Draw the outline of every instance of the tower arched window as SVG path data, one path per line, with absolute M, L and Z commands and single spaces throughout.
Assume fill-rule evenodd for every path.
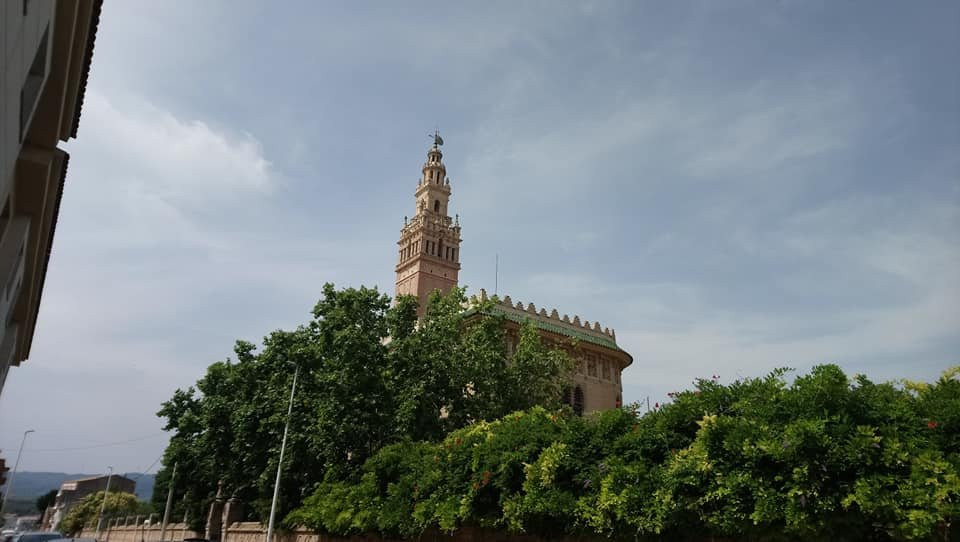
M 440 204 L 439 200 L 435 200 L 434 207 L 434 212 L 439 212 L 440 208 Z
M 581 386 L 577 386 L 574 390 L 573 395 L 573 402 L 572 406 L 574 413 L 578 416 L 582 416 L 584 412 L 584 394 Z

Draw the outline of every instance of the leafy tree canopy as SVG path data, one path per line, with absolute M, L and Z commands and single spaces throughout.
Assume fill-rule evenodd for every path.
M 327 283 L 309 321 L 294 330 L 275 330 L 264 339 L 261 349 L 246 341 L 236 342 L 234 359 L 213 363 L 194 387 L 176 391 L 158 412 L 172 436 L 156 481 L 153 501 L 162 510 L 174 465 L 177 469 L 175 518 L 186 514 L 195 527 L 201 524 L 222 480 L 224 497 L 236 496 L 247 504 L 250 518 L 263 520 L 267 517 L 295 365 L 299 371 L 280 491 L 280 507 L 283 514 L 297 506 L 323 481 L 348 480 L 359 476 L 365 461 L 390 443 L 444 438 L 449 432 L 481 420 L 495 419 L 512 411 L 539 405 L 556 408 L 572 367 L 570 356 L 544 347 L 532 323 L 523 327 L 513 359 L 506 355 L 504 318 L 488 315 L 484 305 L 469 317 L 464 311 L 464 290 L 456 289 L 447 295 L 432 294 L 421 322 L 417 322 L 417 299 L 401 296 L 392 307 L 389 297 L 372 288 L 338 289 Z
M 135 494 L 110 491 L 106 496 L 106 502 L 104 506 L 104 492 L 100 491 L 85 497 L 78 503 L 72 507 L 59 524 L 58 530 L 67 535 L 77 535 L 85 528 L 95 528 L 99 518 L 101 507 L 104 509 L 103 518 L 109 518 L 136 514 L 140 506 Z
M 740 380 L 724 386 L 714 379 L 698 380 L 694 389 L 671 394 L 672 402 L 641 416 L 636 408 L 612 410 L 581 418 L 537 407 L 466 427 L 433 442 L 400 442 L 384 447 L 365 462 L 357 479 L 325 481 L 286 522 L 342 535 L 372 532 L 414 537 L 428 529 L 450 531 L 469 524 L 548 536 L 581 535 L 637 540 L 956 540 L 955 523 L 960 514 L 960 383 L 953 369 L 932 385 L 906 387 L 874 383 L 861 375 L 850 380 L 837 366 L 825 364 L 788 384 L 781 369 L 764 378 Z
M 59 490 L 53 489 L 43 495 L 39 497 L 36 501 L 36 508 L 41 514 L 45 512 L 47 508 L 53 505 L 56 499 Z

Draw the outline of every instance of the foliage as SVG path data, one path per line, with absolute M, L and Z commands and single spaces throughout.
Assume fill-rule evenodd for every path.
M 138 512 L 140 505 L 135 495 L 130 493 L 110 491 L 106 497 L 106 502 L 104 506 L 104 492 L 100 491 L 85 497 L 72 507 L 59 524 L 58 530 L 68 536 L 79 534 L 84 527 L 95 528 L 100 515 L 101 506 L 104 509 L 103 517 L 107 518 L 120 516 L 133 515 Z
M 394 305 L 375 289 L 337 289 L 327 283 L 309 321 L 293 331 L 277 330 L 266 337 L 260 351 L 250 342 L 237 341 L 234 359 L 212 364 L 194 387 L 176 391 L 157 414 L 166 419 L 165 429 L 173 433 L 158 474 L 152 501 L 162 510 L 173 469 L 177 465 L 174 518 L 186 514 L 190 523 L 200 528 L 221 481 L 224 500 L 234 495 L 247 504 L 250 517 L 263 521 L 268 514 L 295 365 L 299 370 L 280 490 L 280 513 L 285 514 L 302 503 L 318 486 L 332 488 L 338 483 L 353 483 L 365 476 L 364 463 L 387 445 L 409 441 L 437 439 L 465 425 L 536 405 L 555 407 L 573 362 L 567 355 L 544 348 L 531 324 L 524 327 L 513 364 L 506 354 L 504 319 L 488 315 L 483 305 L 472 317 L 465 313 L 463 289 L 431 296 L 423 318 L 417 323 L 417 298 L 401 296 Z
M 58 491 L 57 489 L 52 489 L 43 495 L 39 497 L 36 501 L 36 510 L 43 514 L 46 510 L 46 509 L 54 504 Z
M 373 531 L 411 537 L 434 527 L 448 532 L 464 525 L 493 527 L 554 537 L 562 534 L 662 540 L 733 538 L 744 540 L 949 540 L 952 522 L 960 515 L 960 384 L 951 371 L 933 385 L 905 387 L 874 383 L 861 375 L 850 380 L 837 366 L 824 365 L 788 383 L 783 369 L 764 377 L 720 384 L 716 378 L 697 381 L 694 389 L 670 395 L 673 401 L 641 416 L 636 409 L 617 409 L 582 418 L 537 407 L 459 429 L 436 442 L 402 442 L 385 447 L 365 461 L 359 478 L 325 483 L 286 519 L 288 525 L 301 524 L 317 530 L 346 535 Z

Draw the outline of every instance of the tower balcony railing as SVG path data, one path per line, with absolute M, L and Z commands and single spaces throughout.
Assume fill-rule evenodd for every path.
M 403 235 L 417 228 L 422 228 L 433 231 L 440 230 L 445 230 L 460 231 L 459 221 L 448 216 L 436 214 L 432 212 L 428 212 L 423 214 L 412 217 L 407 221 L 401 231 Z

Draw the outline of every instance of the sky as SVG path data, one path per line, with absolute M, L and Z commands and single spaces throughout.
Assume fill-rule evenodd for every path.
M 271 331 L 304 323 L 324 284 L 374 286 L 391 295 L 402 217 L 415 214 L 413 194 L 434 128 L 439 128 L 453 193 L 450 206 L 463 225 L 461 286 L 492 291 L 609 326 L 635 361 L 623 374 L 624 400 L 659 402 L 699 377 L 720 376 L 721 381 L 760 376 L 785 365 L 801 371 L 828 362 L 879 381 L 903 378 L 931 380 L 960 360 L 960 48 L 960 3 L 862 1 L 504 2 L 369 2 L 125 1 L 104 4 L 78 137 L 64 146 L 72 155 L 30 360 L 10 372 L 0 400 L 0 447 L 10 459 L 24 431 L 31 428 L 20 469 L 85 472 L 153 470 L 167 440 L 156 412 L 175 389 L 193 385 L 210 363 L 230 357 L 236 339 L 258 342 Z

